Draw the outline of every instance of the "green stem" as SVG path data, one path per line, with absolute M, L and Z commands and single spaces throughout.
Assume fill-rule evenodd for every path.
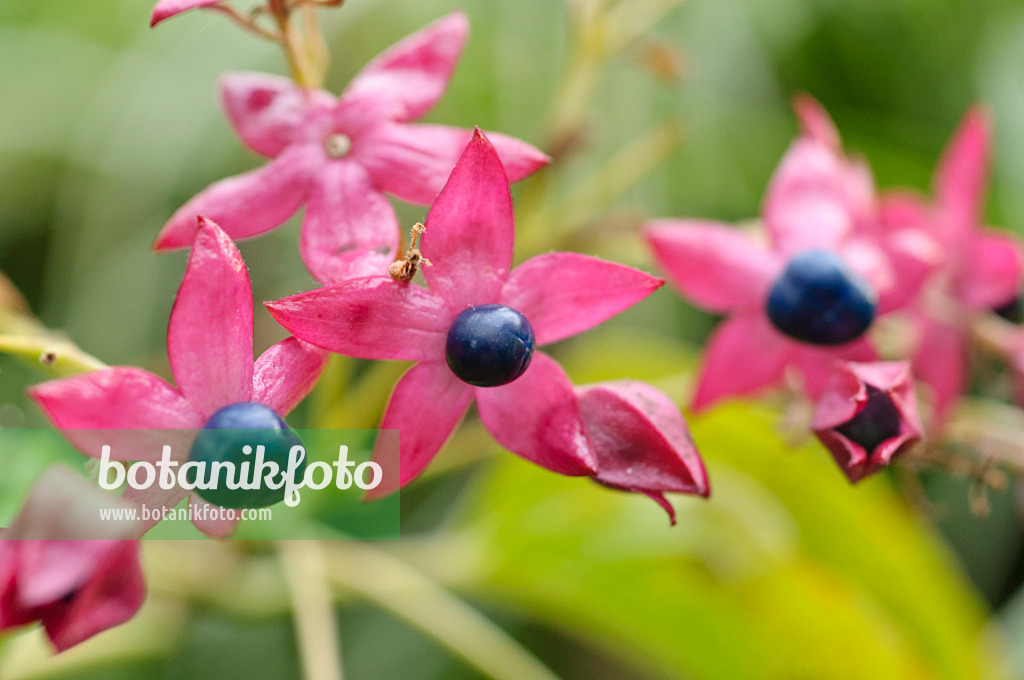
M 246 30 L 258 36 L 274 42 L 283 43 L 283 38 L 281 34 L 270 31 L 257 24 L 253 17 L 247 16 L 237 10 L 229 5 L 218 4 L 209 6 L 206 9 L 220 12 Z
M 106 368 L 106 364 L 86 353 L 69 340 L 52 336 L 48 334 L 30 336 L 0 335 L 0 352 L 19 357 L 37 365 L 40 369 L 59 377 L 64 377 Z
M 296 638 L 300 651 L 304 676 L 308 680 L 344 680 L 339 639 L 330 585 L 326 575 L 326 562 L 322 544 L 317 541 L 285 541 L 278 542 L 278 549 L 287 586 L 291 596 L 296 630 Z
M 470 665 L 494 680 L 558 680 L 557 676 L 507 633 L 476 610 L 419 571 L 384 552 L 362 543 L 348 541 L 330 549 L 330 579 L 338 587 L 353 591 L 384 608 L 451 650 Z

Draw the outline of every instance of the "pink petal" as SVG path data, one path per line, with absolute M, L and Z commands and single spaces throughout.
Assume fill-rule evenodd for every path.
M 341 96 L 342 101 L 356 99 L 371 102 L 381 115 L 391 120 L 406 121 L 417 119 L 428 111 L 443 95 L 468 37 L 469 23 L 463 12 L 454 12 L 409 36 L 379 55 L 358 73 Z
M 137 556 L 137 541 L 125 540 L 140 535 L 141 529 L 135 521 L 103 521 L 98 513 L 104 508 L 124 508 L 126 504 L 62 466 L 52 466 L 33 485 L 25 504 L 6 533 L 0 553 L 0 629 L 41 619 L 57 649 L 63 650 L 131 617 L 141 604 L 144 592 Z
M 638 492 L 677 492 L 707 496 L 710 492 L 706 471 L 682 414 L 666 395 L 645 383 L 628 379 L 578 388 L 576 392 L 598 468 L 597 480 L 615 487 Z
M 913 357 L 914 372 L 918 379 L 928 385 L 931 389 L 933 405 L 938 423 L 942 423 L 959 395 L 964 392 L 968 357 L 967 352 L 967 339 L 960 328 L 927 318 L 921 317 L 918 329 L 919 343 Z
M 991 144 L 991 124 L 988 114 L 980 108 L 974 108 L 968 111 L 948 145 L 939 163 L 935 181 L 935 192 L 940 204 L 948 213 L 952 221 L 954 230 L 958 232 L 969 229 L 980 222 L 984 197 L 987 186 Z
M 879 307 L 882 311 L 902 309 L 913 302 L 930 276 L 945 263 L 947 255 L 939 241 L 931 209 L 915 196 L 895 193 L 883 196 L 880 203 L 881 244 L 888 256 L 895 276 L 895 285 L 881 296 Z
M 1014 236 L 987 231 L 978 234 L 965 255 L 966 267 L 960 278 L 957 292 L 962 303 L 971 309 L 988 310 L 1006 304 L 1020 295 L 1024 268 L 1020 241 Z
M 163 510 L 169 510 L 174 508 L 185 498 L 189 495 L 188 491 L 176 485 L 169 489 L 163 489 L 158 483 L 142 490 L 127 486 L 121 498 L 140 507 L 145 506 L 150 512 L 149 519 L 141 522 L 142 533 L 146 532 L 162 520 Z M 189 445 L 173 449 L 176 454 L 173 458 L 181 464 L 187 460 L 192 442 L 196 432 L 192 430 Z
M 841 152 L 841 142 L 839 134 L 832 119 L 822 105 L 814 98 L 805 94 L 801 94 L 793 99 L 793 107 L 797 115 L 801 127 L 801 131 L 804 136 L 838 153 Z
M 215 182 L 178 209 L 162 229 L 153 246 L 156 251 L 190 246 L 195 236 L 197 216 L 201 216 L 217 222 L 232 238 L 238 239 L 258 235 L 279 226 L 295 213 L 306 199 L 313 174 L 323 165 L 325 155 L 317 145 L 292 146 L 268 164 L 253 171 Z
M 97 569 L 120 544 L 128 539 L 100 539 L 95 535 L 83 534 L 81 539 L 28 539 L 19 541 L 20 557 L 20 572 L 18 582 L 18 598 L 21 605 L 27 608 L 38 608 L 57 601 L 76 591 L 89 580 Z M 100 507 L 114 507 L 118 505 L 116 498 L 110 496 L 106 505 L 82 506 L 76 509 L 81 513 L 88 507 L 94 515 Z M 64 525 L 70 524 L 69 518 L 64 518 Z M 62 510 L 74 509 L 66 506 Z
M 427 216 L 421 251 L 433 264 L 423 269 L 424 276 L 433 292 L 445 299 L 449 308 L 457 312 L 469 305 L 496 302 L 512 261 L 514 223 L 512 203 L 506 174 L 494 148 L 483 134 L 477 129 Z
M 58 651 L 63 651 L 105 630 L 128 620 L 140 607 L 145 594 L 142 573 L 138 563 L 138 541 L 11 541 L 0 560 L 0 629 L 21 625 L 39 619 Z M 23 559 L 37 547 L 48 553 L 51 547 L 59 548 L 59 552 L 49 555 L 51 561 L 74 562 L 80 575 L 53 599 L 34 606 L 26 606 L 21 600 L 21 586 L 26 578 L 34 578 L 40 566 L 38 552 L 28 559 Z M 51 569 L 60 567 L 56 564 L 46 564 Z
M 150 26 L 154 27 L 159 23 L 169 18 L 186 11 L 218 4 L 224 0 L 162 0 L 157 3 L 152 12 L 151 17 Z
M 236 528 L 240 520 L 238 509 L 224 513 L 224 509 L 219 506 L 209 503 L 194 493 L 189 496 L 189 503 L 193 510 L 193 522 L 198 529 L 208 536 L 221 539 L 230 537 Z M 222 518 L 221 513 L 227 515 Z
M 862 183 L 859 170 L 827 147 L 807 139 L 800 139 L 792 144 L 772 178 L 768 188 L 763 212 L 765 223 L 777 249 L 787 254 L 810 248 L 835 249 L 854 229 L 857 221 L 868 209 L 859 188 Z
M 794 353 L 793 343 L 773 329 L 762 315 L 749 314 L 727 320 L 714 332 L 707 346 L 693 405 L 694 410 L 701 410 L 726 397 L 748 395 L 779 383 L 783 377 L 785 368 Z
M 337 283 L 349 278 L 386 274 L 389 266 L 396 258 L 399 228 L 396 216 L 389 200 L 372 185 L 364 169 L 352 161 L 335 161 L 326 164 L 311 191 L 300 238 L 300 251 L 303 260 L 312 275 L 322 283 Z
M 905 410 L 899 409 L 904 416 L 911 420 L 919 435 L 921 430 L 913 394 L 913 378 L 909 361 L 859 363 L 839 361 L 835 365 L 835 370 L 831 376 L 828 389 L 819 400 L 812 424 L 812 429 L 829 429 L 841 425 L 854 417 L 867 398 L 865 386 L 869 385 L 890 395 L 896 405 L 913 407 Z
M 717 312 L 760 309 L 764 305 L 768 289 L 782 267 L 778 257 L 742 230 L 720 223 L 696 220 L 658 220 L 648 223 L 645 236 L 659 265 L 670 281 L 686 297 L 702 307 Z
M 380 428 L 398 430 L 400 439 L 400 484 L 404 486 L 422 472 L 455 429 L 467 410 L 473 395 L 472 388 L 457 378 L 443 361 L 430 361 L 415 365 L 399 380 L 389 400 Z M 379 442 L 374 458 L 380 454 Z
M 292 142 L 297 141 L 296 128 L 300 126 L 315 99 L 332 99 L 324 92 L 307 92 L 289 78 L 261 73 L 226 73 L 220 78 L 219 86 L 222 103 L 235 130 L 246 144 L 259 154 L 269 157 L 277 156 Z
M 20 555 L 19 541 L 0 538 L 0 631 L 26 624 L 34 620 L 33 613 L 19 604 L 17 595 L 18 559 Z
M 63 606 L 55 613 L 44 616 L 44 624 L 47 634 L 58 651 L 63 651 L 103 631 L 128 621 L 140 608 L 145 598 L 145 582 L 139 559 L 139 543 L 135 541 L 120 541 L 111 551 L 107 559 L 92 577 L 74 595 L 71 601 Z
M 857 235 L 846 240 L 838 251 L 847 264 L 864 278 L 879 297 L 878 310 L 880 314 L 892 310 L 887 305 L 899 289 L 897 283 L 897 275 L 889 258 L 878 239 Z
M 840 362 L 836 366 L 828 387 L 817 404 L 812 427 L 816 435 L 829 451 L 848 478 L 854 483 L 888 465 L 894 456 L 921 438 L 923 431 L 918 413 L 914 385 L 909 362 L 882 362 L 862 363 Z M 857 415 L 868 402 L 868 385 L 888 395 L 900 417 L 899 432 L 868 452 L 859 444 L 850 440 L 836 429 Z
M 631 267 L 576 253 L 549 253 L 532 258 L 513 270 L 501 293 L 500 301 L 525 315 L 534 330 L 537 344 L 542 345 L 566 338 L 593 327 L 645 298 L 665 282 Z
M 561 474 L 577 476 L 596 474 L 598 467 L 590 449 L 579 405 L 574 396 L 571 382 L 557 362 L 543 352 L 537 351 L 525 373 L 513 382 L 498 387 L 474 388 L 479 414 L 484 425 L 499 443 L 510 451 L 545 468 Z
M 416 125 L 385 123 L 376 126 L 360 139 L 354 150 L 354 156 L 370 173 L 376 186 L 405 201 L 420 204 L 430 204 L 444 186 L 458 159 L 473 136 L 470 130 L 438 125 Z M 487 138 L 492 142 L 504 166 L 510 182 L 517 182 L 550 162 L 547 156 L 534 147 L 518 139 L 497 133 L 487 133 Z
M 814 400 L 820 397 L 828 385 L 830 379 L 835 370 L 837 363 L 845 361 L 862 362 L 872 362 L 877 360 L 877 354 L 871 344 L 866 339 L 862 338 L 843 345 L 826 348 L 798 344 L 794 360 L 801 370 L 805 393 Z
M 182 393 L 206 418 L 220 408 L 233 403 L 248 401 L 252 393 L 253 359 L 253 310 L 252 289 L 245 263 L 231 239 L 213 222 L 200 218 L 198 233 L 170 316 L 167 344 L 172 373 Z
M 253 379 L 252 399 L 268 406 L 283 416 L 287 415 L 313 388 L 326 366 L 329 356 L 327 352 L 293 337 L 289 337 L 266 350 L 255 363 Z
M 934 232 L 936 220 L 933 209 L 920 197 L 911 193 L 895 191 L 885 193 L 880 197 L 879 206 L 879 220 L 884 230 L 913 229 L 928 232 Z
M 203 418 L 179 392 L 158 377 L 136 367 L 114 367 L 74 377 L 46 382 L 29 388 L 28 394 L 59 430 L 83 453 L 98 457 L 104 444 L 111 445 L 111 458 L 117 460 L 159 460 L 162 444 L 167 442 L 167 430 L 200 427 Z
M 33 545 L 24 555 L 40 554 L 44 556 L 72 547 L 81 539 L 85 542 L 94 541 L 99 545 L 104 542 L 138 537 L 141 533 L 137 522 L 126 519 L 102 519 L 99 514 L 101 509 L 131 507 L 109 492 L 105 491 L 63 465 L 57 464 L 47 468 L 34 483 L 23 505 L 7 531 L 3 534 L 6 539 L 20 540 Z M 46 600 L 55 592 L 80 577 L 82 565 L 72 564 L 66 560 L 51 561 L 40 558 L 38 568 L 31 569 L 31 576 L 22 578 L 23 598 L 30 607 Z M 75 550 L 88 551 L 89 546 L 78 546 Z
M 265 304 L 272 316 L 295 336 L 309 343 L 333 352 L 366 359 L 393 359 L 435 361 L 444 357 L 444 344 L 453 314 L 445 308 L 443 299 L 416 285 L 396 282 L 388 276 L 355 279 Z

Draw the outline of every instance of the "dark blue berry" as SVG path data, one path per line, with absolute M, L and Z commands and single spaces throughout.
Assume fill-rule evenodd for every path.
M 773 284 L 767 300 L 767 314 L 774 326 L 783 333 L 797 340 L 818 345 L 839 345 L 853 340 L 864 334 L 871 324 L 875 315 L 877 295 L 864 278 L 854 271 L 835 253 L 825 250 L 808 250 L 796 254 Z
M 993 309 L 993 312 L 1011 323 L 1020 324 L 1024 323 L 1024 303 L 1021 295 L 1017 295 L 1012 299 L 1005 303 Z
M 283 479 L 291 448 L 302 443 L 299 437 L 273 409 L 258 403 L 237 403 L 225 407 L 214 413 L 199 432 L 191 448 L 189 461 L 206 463 L 204 477 L 208 479 L 212 473 L 211 464 L 216 461 L 233 462 L 235 471 L 231 477 L 236 481 L 259 482 L 259 489 L 229 489 L 227 485 L 229 472 L 223 467 L 218 470 L 216 488 L 210 489 L 195 488 L 195 492 L 208 502 L 228 508 L 257 508 L 272 505 L 284 499 L 285 488 L 271 489 L 264 482 L 263 476 L 271 470 L 266 470 L 257 479 L 257 446 L 265 446 L 264 461 L 276 463 L 282 471 L 271 480 L 276 482 Z M 307 465 L 304 458 L 295 474 L 295 479 L 300 481 Z M 242 474 L 242 463 L 248 463 L 247 474 Z M 250 447 L 250 453 L 245 453 L 245 446 Z M 195 475 L 191 475 L 190 481 L 195 482 Z
M 883 442 L 899 434 L 901 421 L 899 413 L 890 396 L 875 387 L 867 385 L 867 401 L 862 409 L 850 420 L 834 428 L 848 439 L 864 448 L 869 455 Z
M 511 382 L 523 374 L 531 361 L 535 339 L 533 330 L 527 319 L 519 312 L 507 306 L 499 304 L 487 304 L 467 308 L 457 315 L 449 328 L 446 344 L 446 359 L 451 370 L 462 380 L 472 385 L 486 387 L 502 385 Z

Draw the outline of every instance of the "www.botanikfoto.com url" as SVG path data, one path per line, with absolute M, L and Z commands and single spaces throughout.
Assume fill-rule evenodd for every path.
M 99 508 L 100 521 L 186 521 L 243 520 L 272 521 L 273 511 L 269 508 L 253 508 L 233 509 L 205 504 L 201 506 L 190 504 L 186 507 L 175 508 L 161 507 L 152 508 L 143 504 L 139 507 Z

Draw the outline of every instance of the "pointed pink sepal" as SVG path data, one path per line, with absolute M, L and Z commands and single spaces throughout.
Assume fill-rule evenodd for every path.
M 152 11 L 150 21 L 150 26 L 154 27 L 163 21 L 176 15 L 190 10 L 218 4 L 225 0 L 162 0 L 156 4 Z
M 706 497 L 711 493 L 706 471 L 682 414 L 667 396 L 646 383 L 628 379 L 576 388 L 576 393 L 598 469 L 596 480 L 611 487 L 648 495 L 664 507 L 675 525 L 675 511 L 663 496 L 665 492 L 687 493 Z
M 443 95 L 468 38 L 470 23 L 463 12 L 453 12 L 400 41 L 376 57 L 357 74 L 341 96 L 342 103 L 351 100 L 368 102 L 377 114 L 388 119 L 403 122 L 419 118 L 432 108 Z
M 43 474 L 33 487 L 24 506 L 8 530 L 0 532 L 0 630 L 23 625 L 39 620 L 58 651 L 63 651 L 103 631 L 131 619 L 146 595 L 138 554 L 139 528 L 129 521 L 100 521 L 101 508 L 127 508 L 127 504 L 93 486 L 64 467 L 53 467 Z
M 910 363 L 904 361 L 864 363 L 843 362 L 837 363 L 829 387 L 818 401 L 812 423 L 814 433 L 830 452 L 851 482 L 856 482 L 890 464 L 893 458 L 921 439 L 923 433 Z M 899 416 L 898 432 L 880 443 L 871 451 L 852 441 L 836 428 L 852 420 L 867 405 L 869 385 L 889 397 Z
M 205 418 L 227 404 L 249 401 L 252 394 L 253 359 L 253 308 L 252 289 L 245 263 L 232 240 L 212 221 L 199 217 L 198 230 L 183 279 L 178 291 L 168 324 L 167 351 L 172 371 L 179 390 Z
M 967 112 L 940 159 L 935 181 L 935 193 L 939 203 L 950 219 L 951 236 L 955 242 L 981 221 L 984 197 L 987 188 L 991 148 L 991 124 L 989 115 L 978 106 Z

